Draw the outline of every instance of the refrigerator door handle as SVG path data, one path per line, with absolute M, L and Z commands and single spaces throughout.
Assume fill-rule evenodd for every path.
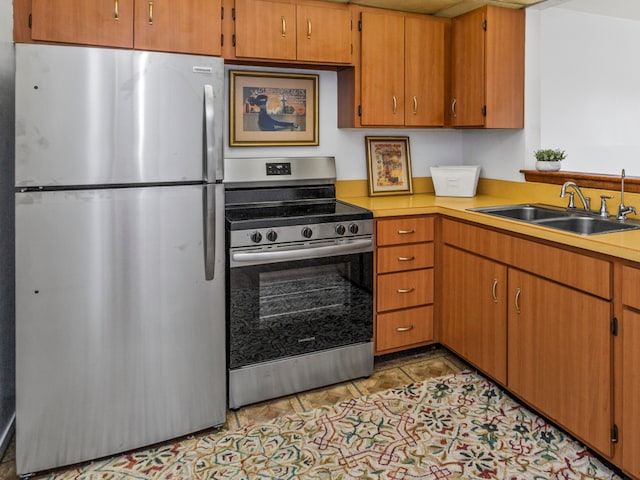
M 208 184 L 203 187 L 203 201 L 204 247 L 205 279 L 209 281 L 214 279 L 215 265 L 216 217 L 216 213 L 215 208 L 216 204 L 215 195 L 215 184 Z
M 219 179 L 216 176 L 216 158 L 215 154 L 216 150 L 215 139 L 215 120 L 214 95 L 212 85 L 205 84 L 203 97 L 204 101 L 203 109 L 204 117 L 204 145 L 205 163 L 204 167 L 205 181 L 212 183 Z

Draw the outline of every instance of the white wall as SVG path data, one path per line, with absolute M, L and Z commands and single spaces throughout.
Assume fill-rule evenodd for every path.
M 640 176 L 640 56 L 638 49 L 640 42 L 640 25 L 638 21 L 580 12 L 561 8 L 543 10 L 540 35 L 542 56 L 541 61 L 541 141 L 544 146 L 565 148 L 569 156 L 563 163 L 566 170 L 620 174 L 620 168 L 625 168 L 628 175 Z
M 319 75 L 319 87 L 320 145 L 316 147 L 228 147 L 228 126 L 225 132 L 225 156 L 229 158 L 237 158 L 257 156 L 309 156 L 324 155 L 336 157 L 338 179 L 342 180 L 367 179 L 365 136 L 393 135 L 398 136 L 408 136 L 410 140 L 410 149 L 413 177 L 430 176 L 429 165 L 449 165 L 462 163 L 462 131 L 435 129 L 430 130 L 380 129 L 337 129 L 337 73 L 329 71 L 303 70 L 285 70 L 292 73 L 310 73 Z M 274 69 L 227 66 L 225 70 L 284 71 Z
M 521 131 L 465 131 L 463 138 L 463 163 L 483 165 L 482 176 L 508 180 L 523 180 L 519 170 L 535 168 L 534 151 L 539 148 L 560 148 L 567 151 L 568 157 L 563 163 L 563 170 L 596 173 L 619 174 L 623 167 L 629 176 L 640 176 L 640 56 L 637 51 L 640 41 L 640 3 L 636 0 L 619 0 L 608 2 L 597 0 L 549 0 L 527 10 L 525 65 L 525 128 Z

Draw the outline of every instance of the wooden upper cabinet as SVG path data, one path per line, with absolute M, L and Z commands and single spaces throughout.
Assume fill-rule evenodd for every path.
M 451 80 L 451 125 L 455 127 L 512 128 L 524 128 L 524 62 L 525 10 L 490 6 L 485 6 L 453 19 L 451 47 L 452 55 Z
M 31 39 L 35 41 L 53 42 L 133 48 L 133 28 L 134 0 L 32 0 L 31 5 L 32 22 L 31 31 Z
M 236 0 L 235 7 L 235 19 L 236 23 L 235 36 L 235 53 L 237 57 L 265 58 L 287 60 L 296 60 L 296 8 L 294 4 L 262 0 Z
M 30 42 L 65 43 L 208 55 L 221 55 L 221 0 L 184 0 L 179 2 L 164 0 L 16 0 L 14 38 L 18 42 Z M 31 29 L 24 27 L 31 13 Z
M 478 9 L 454 19 L 452 26 L 452 82 L 451 121 L 453 126 L 480 126 L 484 124 L 483 109 L 485 105 L 485 69 L 484 57 L 485 51 L 485 33 L 483 27 L 486 17 L 486 9 Z
M 221 0 L 205 0 L 173 1 L 167 0 L 141 1 L 137 0 L 135 4 L 135 15 L 134 44 L 136 49 L 220 56 L 221 52 Z
M 405 126 L 444 126 L 445 84 L 445 22 L 440 19 L 429 17 L 405 17 L 405 86 L 404 90 L 405 102 Z
M 274 60 L 286 60 L 319 63 L 349 63 L 351 59 L 351 20 L 349 8 L 345 5 L 317 2 L 306 2 L 296 3 L 288 1 L 281 2 L 269 0 L 235 0 L 235 56 L 239 58 L 256 58 Z
M 404 50 L 405 46 L 404 23 L 404 16 L 391 13 L 383 13 L 363 12 L 361 18 L 361 92 L 362 112 L 361 121 L 362 125 L 372 125 L 399 126 L 404 125 Z
M 323 5 L 319 4 L 315 5 L 299 4 L 297 8 L 297 60 L 314 62 L 319 60 L 332 63 L 351 63 L 351 17 L 349 9 L 346 5 L 327 4 Z
M 352 116 L 343 109 L 355 109 L 351 101 L 340 102 L 339 126 L 443 127 L 444 123 L 447 36 L 450 20 L 425 15 L 409 14 L 394 11 L 363 9 L 360 15 L 360 56 L 355 76 L 339 72 L 338 79 L 341 99 L 352 90 L 361 103 Z M 355 82 L 355 87 L 350 86 Z

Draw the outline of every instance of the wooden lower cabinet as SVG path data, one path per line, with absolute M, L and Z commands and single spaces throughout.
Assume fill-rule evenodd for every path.
M 622 353 L 621 357 L 622 383 L 621 387 L 622 407 L 622 422 L 620 429 L 622 452 L 622 466 L 626 473 L 640 479 L 640 287 L 640 268 L 625 266 L 623 270 L 622 288 L 623 304 L 622 320 L 619 329 Z
M 507 385 L 507 316 L 506 302 L 507 268 L 497 262 L 448 246 L 444 246 L 442 255 L 443 273 L 443 298 L 441 342 L 463 358 L 502 384 Z
M 544 415 L 554 421 L 607 458 L 613 459 L 612 430 L 614 426 L 613 338 L 611 324 L 613 311 L 612 261 L 573 250 L 553 246 L 492 229 L 443 218 L 441 236 L 442 282 L 439 308 L 441 341 L 447 346 Z M 633 372 L 628 372 L 631 395 L 640 396 L 640 390 Z M 639 355 L 629 347 L 627 364 L 640 363 Z M 636 331 L 629 334 L 629 342 L 638 342 Z M 637 419 L 637 410 L 628 414 Z
M 508 388 L 533 406 L 608 457 L 612 455 L 611 429 L 613 424 L 612 389 L 612 338 L 610 332 L 610 322 L 612 315 L 612 306 L 609 302 L 521 271 L 510 269 L 508 275 Z
M 434 296 L 434 218 L 428 215 L 376 220 L 376 252 L 375 353 L 378 355 L 415 347 L 434 342 L 434 314 L 433 310 Z
M 420 342 L 424 342 L 433 340 L 433 306 L 429 305 L 396 312 L 384 313 L 378 315 L 378 323 L 376 343 L 376 349 L 382 351 L 398 349 Z

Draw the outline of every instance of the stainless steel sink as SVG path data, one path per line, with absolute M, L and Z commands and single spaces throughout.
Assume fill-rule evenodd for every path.
M 507 218 L 529 222 L 543 219 L 556 218 L 560 216 L 565 216 L 567 210 L 557 207 L 534 204 L 524 204 L 520 205 L 512 205 L 493 207 L 476 208 L 471 210 Z
M 612 218 L 599 217 L 597 212 L 590 213 L 576 209 L 569 210 L 549 205 L 539 204 L 519 204 L 502 206 L 475 208 L 469 210 L 541 226 L 552 228 L 582 235 L 589 235 L 611 233 L 629 230 L 634 230 L 640 228 L 640 223 L 629 220 L 622 222 Z
M 571 216 L 566 218 L 559 218 L 549 219 L 536 223 L 539 225 L 576 233 L 583 235 L 590 235 L 602 233 L 610 233 L 627 230 L 632 230 L 640 227 L 636 224 L 624 223 L 595 217 L 577 216 Z

